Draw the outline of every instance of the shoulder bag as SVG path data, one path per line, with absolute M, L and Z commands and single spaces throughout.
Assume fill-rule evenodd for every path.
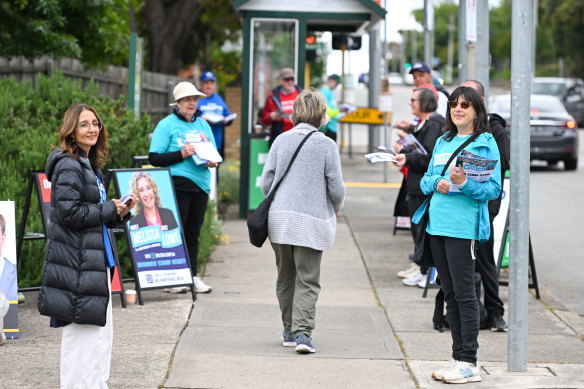
M 426 207 L 425 211 L 418 224 L 422 227 L 422 233 L 415 243 L 414 257 L 414 261 L 418 266 L 425 267 L 435 267 L 430 248 L 429 235 L 426 231 L 429 215 L 429 210 L 430 202 L 434 192 L 432 192 L 425 200 L 421 207 Z M 444 176 L 449 166 L 455 157 L 468 145 L 475 140 L 478 134 L 474 134 L 468 139 L 452 153 L 440 176 Z
M 280 179 L 267 196 L 259 205 L 252 215 L 249 216 L 247 221 L 250 243 L 257 247 L 262 247 L 268 236 L 268 221 L 269 209 L 279 186 L 291 167 L 302 147 L 309 137 L 317 131 L 310 131 L 304 138 L 297 148 L 290 161 L 286 170 Z

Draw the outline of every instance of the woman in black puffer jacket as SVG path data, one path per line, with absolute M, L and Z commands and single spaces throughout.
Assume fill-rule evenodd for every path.
M 115 264 L 106 228 L 119 225 L 131 218 L 130 209 L 137 203 L 134 198 L 126 206 L 118 199 L 107 201 L 101 171 L 107 156 L 107 131 L 94 108 L 81 104 L 70 107 L 65 114 L 59 134 L 59 147 L 51 153 L 47 160 L 46 175 L 51 184 L 51 208 L 48 228 L 41 288 L 38 299 L 38 308 L 40 313 L 51 317 L 51 327 L 63 327 L 61 351 L 61 388 L 107 388 L 113 336 L 110 295 L 110 270 Z

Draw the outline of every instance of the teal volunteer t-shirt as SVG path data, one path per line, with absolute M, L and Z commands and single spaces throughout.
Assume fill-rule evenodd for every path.
M 446 195 L 439 192 L 435 191 L 430 203 L 427 232 L 432 235 L 444 236 L 458 238 L 478 240 L 479 214 L 479 202 L 464 194 L 452 195 Z M 442 142 L 440 149 L 434 149 L 433 165 L 434 171 L 440 173 L 453 152 L 472 135 L 462 137 L 456 136 L 449 142 Z M 444 174 L 444 178 L 450 183 L 450 166 L 454 166 L 456 162 L 456 157 Z M 464 149 L 469 149 L 472 144 Z
M 153 134 L 149 152 L 160 153 L 164 153 L 175 152 L 181 150 L 185 144 L 185 138 L 189 132 L 189 139 L 201 139 L 205 137 L 216 147 L 215 139 L 209 125 L 205 120 L 198 118 L 193 122 L 186 122 L 182 120 L 174 114 L 171 114 L 158 123 Z M 189 179 L 207 193 L 210 192 L 211 171 L 203 165 L 198 165 L 194 162 L 193 158 L 189 157 L 180 162 L 170 166 L 171 175 L 184 177 Z

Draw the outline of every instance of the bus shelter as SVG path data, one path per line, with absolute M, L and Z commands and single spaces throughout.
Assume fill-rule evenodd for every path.
M 305 44 L 307 32 L 329 31 L 334 33 L 361 34 L 385 18 L 386 11 L 375 1 L 371 0 L 234 0 L 234 7 L 243 21 L 243 51 L 242 84 L 240 190 L 240 217 L 246 218 L 250 210 L 254 210 L 263 198 L 259 185 L 259 179 L 268 150 L 267 142 L 262 137 L 258 138 L 255 131 L 259 112 L 271 90 L 278 85 L 277 75 L 280 69 L 286 67 L 293 68 L 297 85 L 304 85 L 305 75 L 306 51 Z

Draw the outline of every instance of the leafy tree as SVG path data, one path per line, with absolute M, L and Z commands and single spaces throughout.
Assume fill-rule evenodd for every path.
M 212 68 L 213 62 L 213 50 L 228 39 L 234 40 L 241 29 L 240 23 L 232 4 L 229 0 L 136 0 L 135 6 L 130 11 L 130 20 L 136 20 L 135 24 L 141 35 L 147 36 L 147 59 L 146 66 L 149 70 L 171 74 L 177 74 L 179 70 L 198 61 L 205 68 Z
M 434 56 L 440 59 L 441 64 L 446 64 L 448 59 L 448 33 L 449 18 L 451 14 L 455 15 L 454 24 L 454 62 L 453 67 L 456 68 L 455 64 L 457 63 L 458 44 L 457 39 L 458 35 L 458 6 L 453 4 L 442 3 L 434 9 Z M 418 35 L 418 56 L 419 60 L 423 59 L 424 47 L 424 35 L 422 31 Z M 424 9 L 413 10 L 413 13 L 416 21 L 422 25 L 424 24 Z
M 90 67 L 103 67 L 109 64 L 120 64 L 127 58 L 128 46 L 127 42 L 129 32 L 127 16 L 127 0 L 103 0 L 99 1 L 83 0 L 7 0 L 0 3 L 0 56 L 9 58 L 19 56 L 31 59 L 46 55 L 56 58 L 65 57 L 77 58 Z
M 565 0 L 560 4 L 551 4 L 558 2 L 548 1 L 547 14 L 551 23 L 551 27 L 554 45 L 557 51 L 558 56 L 563 57 L 571 74 L 580 77 L 584 77 L 584 42 L 581 38 L 584 33 L 584 3 L 580 0 Z

